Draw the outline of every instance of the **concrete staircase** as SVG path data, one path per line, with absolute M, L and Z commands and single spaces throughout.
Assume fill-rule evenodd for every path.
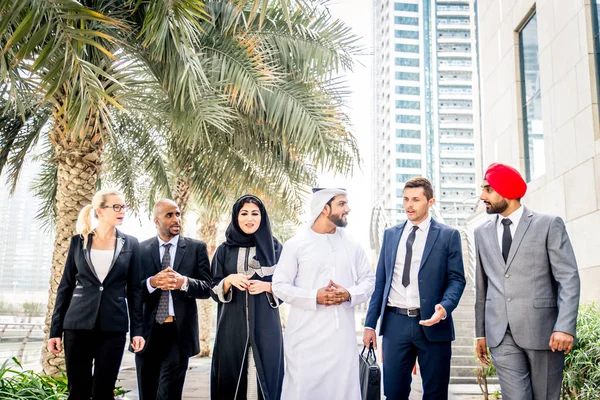
M 475 301 L 474 282 L 475 260 L 475 252 L 472 238 L 465 229 L 461 233 L 463 248 L 463 257 L 465 270 L 466 284 L 465 290 L 458 306 L 452 314 L 454 323 L 456 340 L 452 344 L 451 376 L 450 381 L 451 384 L 477 384 L 475 370 L 478 366 L 480 362 L 476 359 L 475 352 L 475 346 L 474 307 Z M 497 383 L 497 378 L 488 378 L 488 383 L 493 384 Z

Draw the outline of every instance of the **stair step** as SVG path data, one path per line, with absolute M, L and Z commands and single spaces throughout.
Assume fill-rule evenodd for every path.
M 468 366 L 454 365 L 451 364 L 451 371 L 450 373 L 451 377 L 471 377 L 475 378 L 475 373 L 474 371 L 476 367 L 467 365 Z
M 457 336 L 455 340 L 455 341 L 452 342 L 452 348 L 454 349 L 458 347 L 456 346 L 464 346 L 474 350 L 475 340 L 474 336 Z
M 472 355 L 457 355 L 453 354 L 451 360 L 451 366 L 457 366 L 472 367 L 470 368 L 474 369 L 477 367 L 478 363 L 475 358 L 474 354 Z

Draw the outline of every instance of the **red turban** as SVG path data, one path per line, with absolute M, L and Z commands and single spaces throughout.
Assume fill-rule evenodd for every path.
M 509 199 L 519 199 L 523 197 L 527 190 L 527 184 L 519 172 L 510 166 L 498 163 L 493 163 L 488 167 L 484 178 L 493 189 L 504 198 Z

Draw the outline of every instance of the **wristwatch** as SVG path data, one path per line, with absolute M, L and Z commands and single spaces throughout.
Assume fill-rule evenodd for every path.
M 188 277 L 184 277 L 184 282 L 180 288 L 181 291 L 187 292 L 189 285 L 189 281 Z

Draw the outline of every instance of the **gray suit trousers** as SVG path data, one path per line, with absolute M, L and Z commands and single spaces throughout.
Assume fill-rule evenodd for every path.
M 563 352 L 553 352 L 549 350 L 533 350 L 523 349 L 516 344 L 509 329 L 501 342 L 497 347 L 490 347 L 492 359 L 498 375 L 502 391 L 502 399 L 507 400 L 559 400 L 561 389 L 565 356 Z

